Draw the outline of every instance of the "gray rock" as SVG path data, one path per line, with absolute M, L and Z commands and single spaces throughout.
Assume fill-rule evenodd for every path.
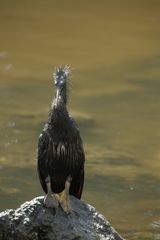
M 71 200 L 72 208 L 77 211 L 67 215 L 60 207 L 57 209 L 48 209 L 43 206 L 43 197 L 39 197 L 35 198 L 29 202 L 26 202 L 18 208 L 14 210 L 10 209 L 0 213 L 0 240 L 100 240 L 123 240 L 123 238 L 113 229 L 108 221 L 99 213 L 95 209 L 95 208 L 71 196 Z

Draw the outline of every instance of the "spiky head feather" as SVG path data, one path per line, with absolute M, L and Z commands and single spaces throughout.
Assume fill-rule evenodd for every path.
M 60 66 L 56 67 L 55 72 L 56 73 L 53 73 L 54 82 L 56 86 L 58 86 L 64 84 L 65 84 L 68 79 L 69 76 L 71 72 L 70 66 L 68 65 L 64 65 L 66 66 Z

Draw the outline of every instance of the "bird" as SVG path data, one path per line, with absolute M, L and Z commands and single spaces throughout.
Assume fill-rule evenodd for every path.
M 57 66 L 53 75 L 54 84 L 56 89 L 56 94 L 52 101 L 47 120 L 39 137 L 38 142 L 37 167 L 39 178 L 42 187 L 45 193 L 44 202 L 45 207 L 52 208 L 56 208 L 60 205 L 63 210 L 67 213 L 69 213 L 73 210 L 71 205 L 70 194 L 79 199 L 81 198 L 84 182 L 84 170 L 85 156 L 82 139 L 80 135 L 80 131 L 78 126 L 75 120 L 69 113 L 67 108 L 68 98 L 71 83 L 70 82 L 71 67 L 67 65 L 62 66 Z

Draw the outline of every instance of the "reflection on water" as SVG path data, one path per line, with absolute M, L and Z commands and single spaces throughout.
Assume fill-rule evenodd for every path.
M 87 1 L 76 2 L 72 0 L 66 1 L 20 1 L 8 1 L 1 2 L 0 13 L 0 26 L 1 30 L 0 47 L 0 174 L 1 184 L 0 188 L 1 202 L 0 209 L 16 207 L 22 202 L 42 193 L 37 177 L 35 163 L 37 138 L 47 117 L 49 104 L 54 94 L 51 79 L 52 72 L 55 65 L 69 63 L 74 69 L 72 77 L 73 87 L 69 108 L 79 123 L 84 141 L 86 153 L 86 180 L 83 198 L 95 206 L 111 221 L 115 228 L 130 239 L 149 236 L 157 232 L 154 227 L 160 218 L 160 209 L 159 205 L 160 191 L 159 183 L 160 179 L 160 154 L 159 149 L 160 133 L 160 49 L 159 45 L 160 35 L 160 4 L 157 0 L 149 1 L 103 1 L 95 2 Z

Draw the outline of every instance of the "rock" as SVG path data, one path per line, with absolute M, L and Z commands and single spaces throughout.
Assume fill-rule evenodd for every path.
M 41 196 L 36 198 L 35 198 L 29 202 L 26 202 L 18 208 L 14 210 L 10 209 L 0 213 L 0 239 L 3 240 L 100 240 L 98 239 L 105 240 L 103 239 L 112 240 L 123 240 L 123 238 L 112 228 L 110 224 L 101 214 L 97 212 L 95 208 L 71 196 L 71 201 L 72 207 L 76 212 L 73 211 L 71 214 L 67 215 L 60 207 L 57 209 L 48 209 L 43 206 L 43 198 L 45 198 Z

